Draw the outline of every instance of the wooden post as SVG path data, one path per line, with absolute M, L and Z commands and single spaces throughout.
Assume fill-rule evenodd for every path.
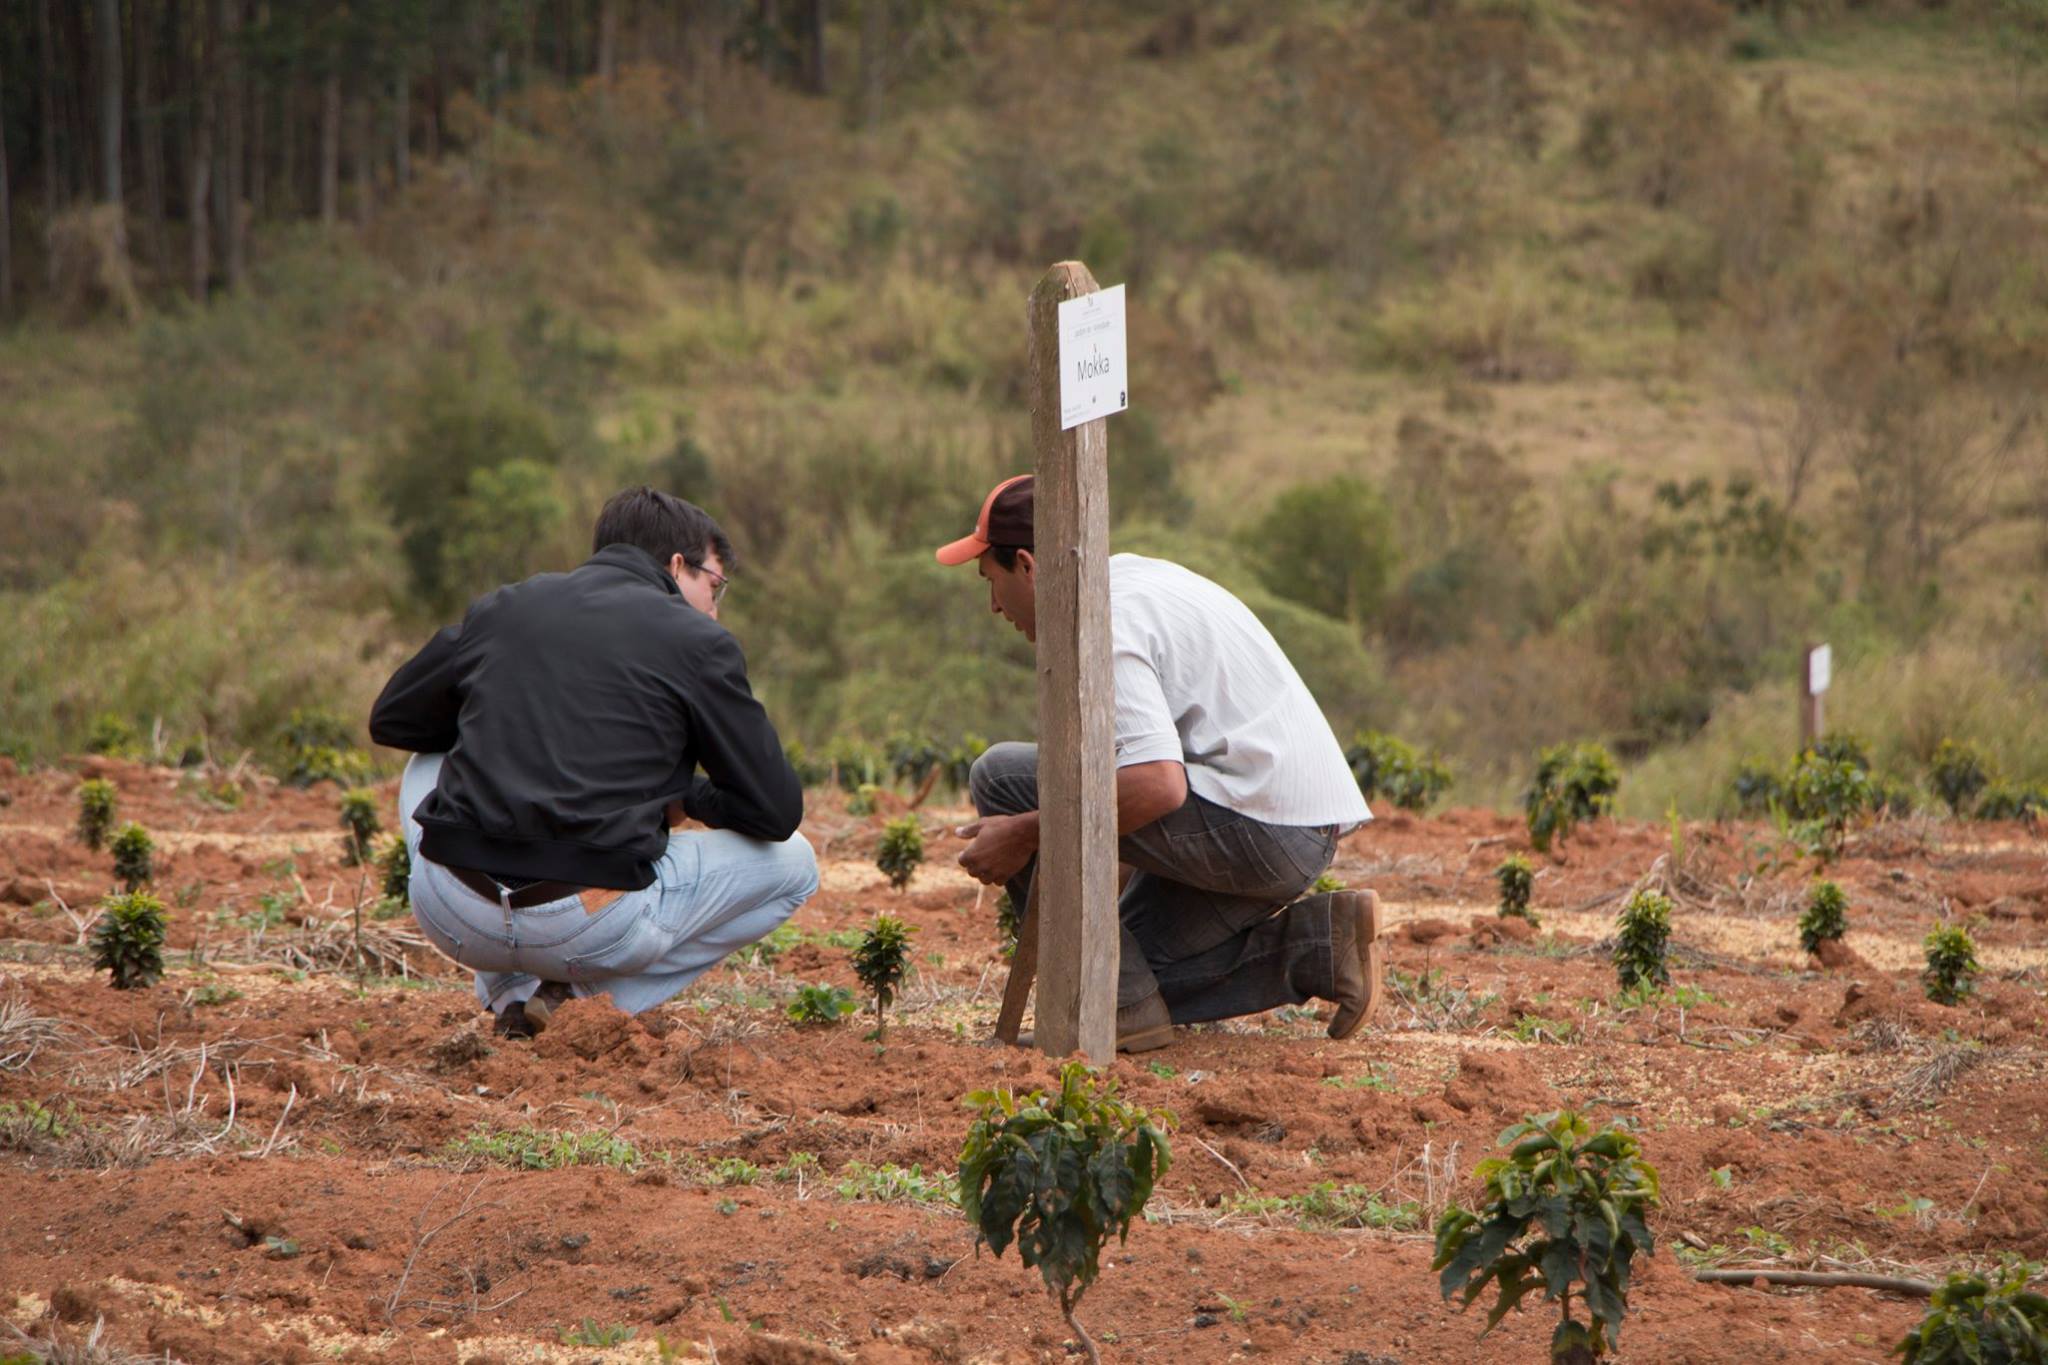
M 1031 412 L 1036 468 L 1034 517 L 1039 723 L 1040 844 L 1035 881 L 1038 979 L 1034 1041 L 1043 1052 L 1059 1057 L 1080 1049 L 1092 1063 L 1107 1064 L 1114 1056 L 1119 933 L 1108 576 L 1107 438 L 1104 418 L 1062 432 L 1058 305 L 1100 288 L 1084 264 L 1071 261 L 1053 265 L 1029 296 Z
M 1831 648 L 1823 644 L 1807 648 L 1802 657 L 1800 686 L 1801 698 L 1801 753 L 1813 749 L 1824 734 L 1824 715 L 1823 696 L 1831 682 Z

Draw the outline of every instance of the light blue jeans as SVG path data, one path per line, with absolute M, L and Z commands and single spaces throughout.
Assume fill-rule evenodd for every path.
M 409 761 L 401 781 L 400 806 L 412 869 L 409 891 L 416 922 L 434 947 L 475 973 L 477 996 L 494 1013 L 531 997 L 543 980 L 566 982 L 578 997 L 609 993 L 618 1008 L 635 1014 L 663 1003 L 729 954 L 761 939 L 785 921 L 819 886 L 814 852 L 801 834 L 776 844 L 725 831 L 672 832 L 650 887 L 625 893 L 593 915 L 576 896 L 523 909 L 507 909 L 420 855 L 421 828 L 413 813 L 437 783 L 442 755 L 418 754 Z

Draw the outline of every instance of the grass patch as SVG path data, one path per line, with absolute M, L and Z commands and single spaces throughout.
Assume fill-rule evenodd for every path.
M 1226 1212 L 1264 1218 L 1290 1218 L 1306 1229 L 1350 1228 L 1407 1231 L 1419 1230 L 1423 1224 L 1422 1205 L 1411 1201 L 1385 1202 L 1378 1192 L 1356 1185 L 1341 1185 L 1326 1181 L 1295 1195 L 1268 1195 L 1255 1192 L 1225 1197 L 1223 1207 Z
M 623 1170 L 637 1169 L 643 1162 L 642 1154 L 632 1143 L 607 1133 L 574 1133 L 525 1127 L 496 1132 L 480 1127 L 460 1139 L 451 1139 L 444 1150 L 447 1156 L 458 1158 L 481 1158 L 492 1163 L 520 1169 L 545 1170 L 579 1166 L 600 1166 Z

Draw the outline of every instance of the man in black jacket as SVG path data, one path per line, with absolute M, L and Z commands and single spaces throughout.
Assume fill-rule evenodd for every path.
M 412 862 L 411 898 L 420 928 L 441 951 L 475 971 L 479 997 L 510 1036 L 531 1036 L 566 997 L 609 992 L 618 1008 L 637 1013 L 665 1001 L 726 955 L 768 935 L 817 889 L 816 858 L 800 833 L 802 790 L 772 725 L 750 690 L 739 645 L 716 620 L 734 558 L 729 539 L 699 507 L 644 486 L 612 497 L 596 522 L 592 557 L 573 572 L 542 574 L 486 594 L 393 675 L 373 707 L 369 733 L 379 744 L 414 751 L 401 785 L 401 815 Z M 707 830 L 674 830 L 686 817 Z

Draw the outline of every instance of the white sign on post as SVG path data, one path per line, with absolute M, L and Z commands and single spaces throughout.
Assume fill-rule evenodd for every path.
M 1812 649 L 1808 656 L 1808 695 L 1818 696 L 1828 691 L 1831 681 L 1831 645 L 1823 644 Z
M 1058 346 L 1060 370 L 1061 431 L 1129 408 L 1126 356 L 1125 287 L 1120 284 L 1058 303 Z

